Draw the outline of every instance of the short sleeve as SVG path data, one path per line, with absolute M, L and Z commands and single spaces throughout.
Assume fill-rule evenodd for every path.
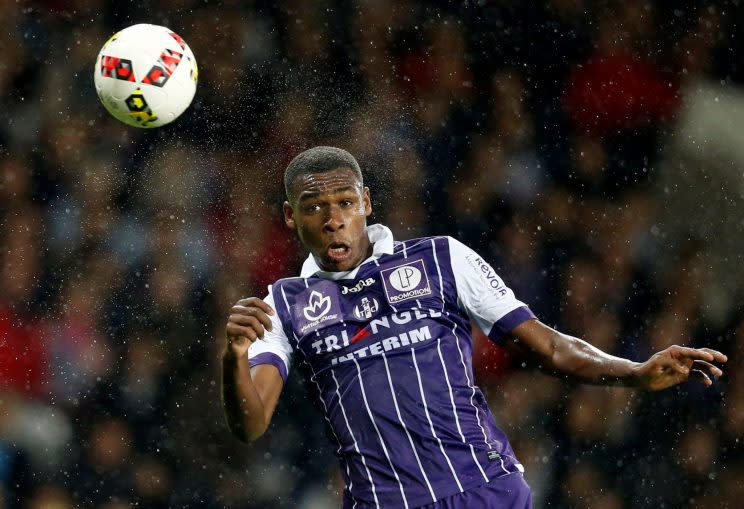
M 263 338 L 257 340 L 249 347 L 248 352 L 249 363 L 250 367 L 262 364 L 270 364 L 276 366 L 285 382 L 291 366 L 292 347 L 289 342 L 277 313 L 273 315 L 269 315 L 273 326 L 271 331 L 266 330 Z M 271 287 L 269 287 L 269 295 L 263 300 L 276 311 L 276 309 Z
M 491 340 L 501 344 L 510 331 L 522 323 L 536 318 L 527 305 L 516 298 L 513 292 L 496 273 L 493 268 L 474 251 L 455 239 L 449 238 L 450 257 L 460 306 Z

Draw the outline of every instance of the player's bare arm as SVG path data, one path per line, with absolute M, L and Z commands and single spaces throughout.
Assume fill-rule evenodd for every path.
M 535 359 L 541 369 L 554 374 L 565 374 L 587 383 L 632 386 L 654 391 L 661 390 L 691 379 L 699 381 L 707 386 L 713 385 L 711 377 L 720 377 L 723 371 L 712 363 L 725 363 L 728 357 L 718 351 L 707 348 L 696 349 L 675 345 L 656 353 L 644 362 L 640 363 L 610 355 L 582 340 L 562 333 L 536 320 L 530 320 L 512 329 L 512 345 L 517 351 Z
M 226 328 L 226 345 L 222 355 L 222 403 L 229 428 L 234 435 L 243 441 L 250 442 L 260 437 L 267 429 L 272 417 L 283 386 L 283 380 L 279 371 L 274 365 L 262 364 L 249 368 L 247 350 L 254 341 L 261 340 L 266 330 L 272 331 L 272 324 L 268 315 L 274 314 L 274 310 L 263 300 L 254 297 L 239 300 L 231 309 Z

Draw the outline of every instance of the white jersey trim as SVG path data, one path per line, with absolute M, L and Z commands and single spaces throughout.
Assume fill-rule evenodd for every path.
M 403 501 L 405 509 L 409 507 L 403 487 L 396 469 L 391 459 L 384 441 L 382 437 L 373 415 L 369 406 L 360 367 L 356 359 L 351 358 L 355 365 L 362 395 L 364 404 L 369 418 L 373 426 L 382 447 L 385 456 L 398 484 Z
M 361 457 L 362 463 L 366 471 L 368 479 L 370 483 L 375 504 L 378 509 L 380 506 L 376 491 L 375 485 L 372 479 L 371 473 L 367 464 L 365 457 L 361 452 L 359 448 L 346 414 L 345 408 L 343 404 L 340 392 L 340 386 L 332 368 L 331 370 L 331 374 L 336 387 L 335 390 L 347 429 L 353 441 L 354 448 L 357 453 Z
M 460 492 L 463 492 L 463 488 L 450 460 L 443 447 L 441 440 L 437 435 L 434 429 L 432 420 L 429 413 L 424 391 L 421 377 L 417 362 L 416 360 L 415 349 L 411 349 L 411 353 L 414 365 L 423 406 L 430 428 L 432 435 L 436 440 L 457 485 Z
M 436 497 L 427 475 L 420 460 L 416 447 L 406 425 L 403 420 L 397 400 L 393 383 L 387 360 L 387 355 L 383 352 L 382 356 L 393 401 L 397 416 L 400 423 L 408 439 L 420 470 L 426 483 L 428 489 L 432 497 L 432 501 L 436 502 Z
M 282 365 L 277 365 L 277 361 L 282 362 L 284 369 L 282 375 L 285 380 L 290 371 L 293 348 L 288 339 L 277 311 L 272 286 L 268 286 L 268 295 L 263 300 L 275 311 L 273 315 L 269 315 L 272 325 L 272 331 L 265 330 L 263 337 L 253 342 L 249 348 L 247 354 L 249 361 L 251 365 L 264 364 L 275 364 L 281 373 L 282 371 Z

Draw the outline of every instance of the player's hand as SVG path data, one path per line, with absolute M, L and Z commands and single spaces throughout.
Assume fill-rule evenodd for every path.
M 251 297 L 240 300 L 232 306 L 226 327 L 226 336 L 227 340 L 226 353 L 233 355 L 237 358 L 244 356 L 252 343 L 263 337 L 266 330 L 271 331 L 273 326 L 269 315 L 274 315 L 275 311 L 264 301 L 255 297 Z
M 710 376 L 719 377 L 724 373 L 712 362 L 724 363 L 728 360 L 725 355 L 715 350 L 708 348 L 696 349 L 674 345 L 653 355 L 645 362 L 639 365 L 637 373 L 640 386 L 648 390 L 657 391 L 670 387 L 690 379 L 699 381 L 707 386 L 711 386 L 713 382 Z

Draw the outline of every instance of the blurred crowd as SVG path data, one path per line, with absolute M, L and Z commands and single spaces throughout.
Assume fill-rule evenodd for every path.
M 267 283 L 296 272 L 305 254 L 281 221 L 281 175 L 290 158 L 316 143 L 340 146 L 357 155 L 373 197 L 374 221 L 389 225 L 398 239 L 434 234 L 451 234 L 480 252 L 540 319 L 612 353 L 638 360 L 672 344 L 715 347 L 730 356 L 726 373 L 710 390 L 690 383 L 656 394 L 578 385 L 530 371 L 478 334 L 475 361 L 478 381 L 524 465 L 538 507 L 623 509 L 632 507 L 735 508 L 744 500 L 744 263 L 744 142 L 743 3 L 727 2 L 545 0 L 541 2 L 392 0 L 248 2 L 55 0 L 0 1 L 0 270 L 0 508 L 314 508 L 338 507 L 343 486 L 319 415 L 298 375 L 291 376 L 268 434 L 253 446 L 244 445 L 230 436 L 220 410 L 218 364 L 228 307 L 241 296 L 265 296 Z M 194 103 L 176 123 L 153 131 L 127 128 L 106 114 L 93 89 L 93 65 L 101 45 L 115 31 L 140 21 L 166 25 L 184 37 L 198 58 L 200 81 Z

